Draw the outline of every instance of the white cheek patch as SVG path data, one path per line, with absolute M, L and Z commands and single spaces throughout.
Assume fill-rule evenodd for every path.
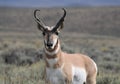
M 52 48 L 53 50 L 54 48 L 57 43 L 58 39 L 56 38 L 55 38 Z
M 47 44 L 47 40 L 46 39 L 44 40 L 45 44 Z

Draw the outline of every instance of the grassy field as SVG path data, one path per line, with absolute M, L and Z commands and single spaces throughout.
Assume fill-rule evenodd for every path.
M 97 8 L 67 8 L 68 12 L 67 18 L 66 19 L 65 26 L 64 30 L 60 33 L 60 38 L 62 42 L 62 50 L 66 52 L 73 53 L 80 53 L 85 54 L 89 56 L 97 63 L 98 67 L 99 73 L 97 77 L 97 84 L 120 84 L 120 40 L 119 35 L 120 37 L 120 31 L 119 27 L 120 17 L 119 13 L 120 11 L 120 7 L 99 7 Z M 9 8 L 1 7 L 0 10 L 0 84 L 45 84 L 43 77 L 44 67 L 45 65 L 43 60 L 42 59 L 43 40 L 41 32 L 37 30 L 36 25 L 32 16 L 33 16 L 33 10 L 35 9 L 24 8 L 26 9 L 18 8 Z M 60 15 L 59 10 L 55 9 L 40 9 L 44 12 L 40 15 L 44 16 L 43 20 L 47 21 L 47 24 L 54 24 L 54 22 L 56 22 Z M 76 16 L 77 14 L 78 18 L 74 16 Z M 50 16 L 48 13 L 49 10 Z M 56 19 L 52 18 L 56 17 Z M 114 27 L 114 32 L 113 30 Z

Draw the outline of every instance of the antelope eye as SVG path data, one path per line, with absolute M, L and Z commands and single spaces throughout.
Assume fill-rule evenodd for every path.
M 57 35 L 59 35 L 59 33 L 57 32 L 54 33 Z
M 42 36 L 45 36 L 45 32 L 41 33 L 44 35 Z

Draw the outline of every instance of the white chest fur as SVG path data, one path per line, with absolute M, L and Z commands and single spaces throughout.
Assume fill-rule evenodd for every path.
M 73 78 L 73 82 L 71 83 L 76 84 L 84 84 L 82 83 L 86 82 L 87 73 L 86 73 L 85 69 L 73 66 L 72 68 Z
M 59 68 L 53 68 L 53 67 L 57 62 L 59 59 L 60 58 L 55 58 L 53 59 L 47 59 L 47 63 L 48 62 L 50 67 L 46 67 L 46 76 L 48 81 L 50 81 L 50 84 L 64 84 L 65 79 L 64 78 L 64 74 L 62 70 L 63 70 L 64 64 Z
M 49 80 L 51 84 L 65 84 L 65 75 L 63 71 L 62 72 L 64 65 L 61 67 L 56 69 L 50 68 L 46 68 L 46 69 L 47 80 Z M 72 67 L 72 76 L 73 74 L 72 80 L 72 84 L 84 84 L 82 83 L 86 82 L 87 73 L 86 73 L 85 69 L 73 66 Z
M 65 75 L 63 69 L 63 68 L 65 64 L 64 64 L 59 68 L 54 68 L 53 69 L 54 63 L 55 65 L 58 60 L 58 58 L 54 58 L 56 59 L 47 59 L 48 64 L 49 62 L 50 67 L 46 67 L 46 74 L 47 80 L 49 80 L 51 84 L 65 84 Z M 72 84 L 84 84 L 82 83 L 86 82 L 86 80 L 87 74 L 85 69 L 73 66 L 72 67 Z
M 63 82 L 65 82 L 63 70 L 62 72 L 62 68 L 52 69 L 54 68 L 46 68 L 47 81 L 48 79 L 50 82 L 50 84 L 66 84 Z

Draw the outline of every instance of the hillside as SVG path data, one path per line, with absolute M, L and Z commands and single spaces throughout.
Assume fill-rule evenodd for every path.
M 92 7 L 88 8 L 89 7 L 83 7 L 81 8 L 66 8 L 67 10 L 67 16 L 65 22 L 65 26 L 64 31 L 68 32 L 83 33 L 99 35 L 103 35 L 118 36 L 119 38 L 120 34 L 120 14 L 120 7 L 95 7 L 97 8 Z M 37 31 L 36 24 L 33 17 L 33 12 L 35 8 L 14 8 L 0 7 L 0 32 L 8 33 L 9 32 L 29 32 L 35 32 Z M 40 15 L 40 16 L 44 21 L 46 24 L 50 25 L 54 25 L 58 20 L 62 14 L 63 13 L 61 9 L 59 8 L 58 8 L 49 9 L 37 8 L 41 10 Z
M 89 7 L 91 8 L 85 7 L 81 8 L 66 8 L 67 10 L 67 15 L 65 21 L 64 27 L 65 27 L 61 32 L 60 37 L 61 43 L 61 47 L 64 52 L 73 53 L 79 53 L 87 55 L 93 59 L 96 63 L 98 67 L 99 73 L 97 77 L 97 84 L 120 84 L 120 30 L 120 7 L 96 7 L 98 8 Z M 45 81 L 43 79 L 44 67 L 45 65 L 42 59 L 43 57 L 43 40 L 41 32 L 37 29 L 35 21 L 34 22 L 33 12 L 35 8 L 14 8 L 0 7 L 0 84 L 45 84 Z M 40 16 L 45 23 L 49 25 L 54 25 L 58 20 L 61 16 L 63 12 L 60 8 L 47 9 L 45 8 L 40 8 L 41 12 L 40 11 Z

